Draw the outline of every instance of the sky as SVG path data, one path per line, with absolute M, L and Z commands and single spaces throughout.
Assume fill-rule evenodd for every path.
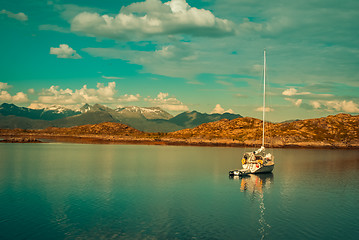
M 263 95 L 263 53 L 265 48 L 267 57 L 266 86 L 266 120 L 277 122 L 294 119 L 318 118 L 339 113 L 349 113 L 355 115 L 359 114 L 359 27 L 357 23 L 359 16 L 359 0 L 313 0 L 290 1 L 278 0 L 144 0 L 131 1 L 127 0 L 54 0 L 50 1 L 36 0 L 0 0 L 0 103 L 4 102 L 32 108 L 44 108 L 55 104 L 75 109 L 86 103 L 92 104 L 99 103 L 112 108 L 128 106 L 160 107 L 174 115 L 187 111 L 218 113 L 230 112 L 247 116 L 261 118 Z

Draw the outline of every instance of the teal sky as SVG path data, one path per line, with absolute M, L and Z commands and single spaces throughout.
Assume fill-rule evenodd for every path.
M 174 0 L 170 1 L 150 0 L 143 1 L 111 0 L 94 1 L 88 0 L 56 0 L 50 1 L 15 0 L 0 2 L 0 101 L 35 108 L 58 105 L 76 108 L 86 103 L 100 103 L 110 107 L 125 106 L 159 106 L 173 114 L 195 110 L 208 113 L 228 111 L 251 117 L 261 117 L 263 78 L 263 48 L 267 49 L 267 86 L 268 120 L 275 121 L 320 117 L 342 112 L 353 114 L 359 114 L 359 30 L 357 22 L 359 18 L 359 0 L 315 0 L 288 1 L 280 0 Z

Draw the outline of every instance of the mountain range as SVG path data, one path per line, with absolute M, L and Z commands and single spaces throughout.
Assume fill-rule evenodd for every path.
M 224 119 L 232 120 L 243 116 L 236 114 L 225 113 L 223 114 L 213 114 L 201 113 L 196 111 L 186 112 L 173 116 L 159 107 L 139 107 L 135 106 L 125 107 L 121 107 L 114 109 L 98 104 L 91 105 L 87 104 L 83 105 L 80 109 L 76 110 L 67 109 L 61 106 L 52 106 L 48 108 L 38 109 L 34 109 L 23 107 L 19 107 L 13 104 L 4 103 L 0 105 L 0 128 L 7 129 L 21 128 L 22 129 L 43 129 L 49 127 L 70 127 L 88 124 L 95 124 L 105 122 L 112 122 L 125 124 L 141 131 L 152 132 L 170 132 L 188 128 L 192 128 L 204 123 L 212 122 Z

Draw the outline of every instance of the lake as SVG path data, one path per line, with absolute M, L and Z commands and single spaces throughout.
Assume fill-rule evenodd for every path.
M 359 150 L 269 149 L 274 153 L 276 166 L 272 174 L 256 175 L 240 178 L 228 178 L 228 170 L 241 167 L 240 161 L 244 152 L 254 149 L 203 147 L 124 145 L 107 145 L 55 143 L 32 144 L 0 143 L 0 239 L 359 239 Z

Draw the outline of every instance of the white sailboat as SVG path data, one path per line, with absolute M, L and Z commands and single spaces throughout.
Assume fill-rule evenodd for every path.
M 251 152 L 246 152 L 242 159 L 242 165 L 243 169 L 239 170 L 231 170 L 228 174 L 232 176 L 245 175 L 251 173 L 269 173 L 273 171 L 274 167 L 274 156 L 270 153 L 266 153 L 265 148 L 265 96 L 266 90 L 265 86 L 266 82 L 266 52 L 264 49 L 264 79 L 263 102 L 263 125 L 262 146 L 258 150 Z

